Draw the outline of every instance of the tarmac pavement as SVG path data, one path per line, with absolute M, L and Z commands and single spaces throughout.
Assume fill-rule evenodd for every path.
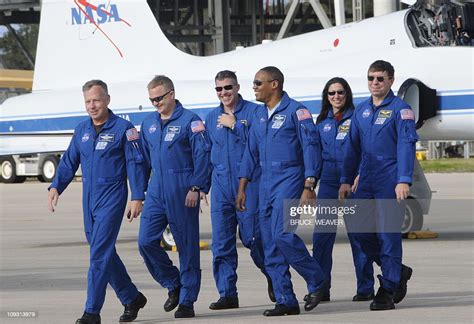
M 472 323 L 474 319 L 474 248 L 473 244 L 474 230 L 474 174 L 427 174 L 432 190 L 436 191 L 432 199 L 448 199 L 460 201 L 464 208 L 441 212 L 435 209 L 425 219 L 424 227 L 439 233 L 439 238 L 424 240 L 404 240 L 404 263 L 414 268 L 413 278 L 408 282 L 408 295 L 394 310 L 374 312 L 369 310 L 369 302 L 351 302 L 352 297 L 355 293 L 355 279 L 350 248 L 343 230 L 339 232 L 333 255 L 334 259 L 332 278 L 331 302 L 322 303 L 311 312 L 304 312 L 302 298 L 307 293 L 303 279 L 292 270 L 294 289 L 301 303 L 302 315 L 273 318 L 262 317 L 263 310 L 274 307 L 267 297 L 265 278 L 253 264 L 246 249 L 239 245 L 238 282 L 240 309 L 213 311 L 207 307 L 219 298 L 212 275 L 212 254 L 210 250 L 201 251 L 202 284 L 199 298 L 195 305 L 196 318 L 175 320 L 174 312 L 166 313 L 162 308 L 168 294 L 150 276 L 139 254 L 136 242 L 139 220 L 130 224 L 124 219 L 117 249 L 133 281 L 148 299 L 148 303 L 139 314 L 137 323 L 191 322 L 200 323 L 274 323 L 317 322 L 331 323 Z M 52 215 L 46 210 L 47 184 L 30 181 L 23 184 L 0 184 L 0 323 L 42 323 L 55 324 L 74 323 L 82 314 L 85 300 L 88 263 L 88 249 L 83 231 L 81 204 L 81 183 L 74 181 L 60 198 L 56 212 Z M 102 323 L 117 323 L 123 308 L 110 287 L 102 313 Z M 201 239 L 210 243 L 211 235 L 209 208 L 204 205 L 201 217 Z M 176 252 L 170 252 L 173 263 L 179 264 Z

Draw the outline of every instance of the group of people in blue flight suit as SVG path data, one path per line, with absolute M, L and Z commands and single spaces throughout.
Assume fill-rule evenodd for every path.
M 165 76 L 157 76 L 148 83 L 149 99 L 156 110 L 145 117 L 139 134 L 132 124 L 114 115 L 108 108 L 110 100 L 106 84 L 99 80 L 88 81 L 83 88 L 86 109 L 90 118 L 77 126 L 69 147 L 61 160 L 56 177 L 49 189 L 48 202 L 51 212 L 81 163 L 83 175 L 83 197 L 84 225 L 90 251 L 87 297 L 84 314 L 75 324 L 99 323 L 107 284 L 112 286 L 125 308 L 119 322 L 132 322 L 148 301 L 132 282 L 115 250 L 115 245 L 127 199 L 127 177 L 131 187 L 130 222 L 141 214 L 138 244 L 140 253 L 152 277 L 169 292 L 163 309 L 168 312 L 178 307 L 175 318 L 195 317 L 193 304 L 197 300 L 201 281 L 199 242 L 199 202 L 211 191 L 213 274 L 220 299 L 208 306 L 212 310 L 238 308 L 236 238 L 238 229 L 240 239 L 267 281 L 269 298 L 276 306 L 263 312 L 264 317 L 300 314 L 299 303 L 294 293 L 289 270 L 290 265 L 307 283 L 304 310 L 311 311 L 321 302 L 330 300 L 332 257 L 337 225 L 315 225 L 312 256 L 301 239 L 288 225 L 287 200 L 295 200 L 300 205 L 315 205 L 316 187 L 319 181 L 318 201 L 331 207 L 357 200 L 359 212 L 344 217 L 352 252 L 358 289 L 352 301 L 371 301 L 370 310 L 390 310 L 405 297 L 412 269 L 402 264 L 401 225 L 412 179 L 417 137 L 414 113 L 408 105 L 393 94 L 394 68 L 389 62 L 379 60 L 370 65 L 367 78 L 371 97 L 354 109 L 351 88 L 343 78 L 331 78 L 323 88 L 321 110 L 315 124 L 311 113 L 305 106 L 294 100 L 283 90 L 284 75 L 277 67 L 267 65 L 256 73 L 253 84 L 256 99 L 261 105 L 244 100 L 239 93 L 240 87 L 235 72 L 224 70 L 215 75 L 215 88 L 220 104 L 207 115 L 206 123 L 176 100 L 173 81 Z M 169 224 L 177 245 L 180 266 L 177 270 L 160 244 L 163 232 Z M 381 267 L 379 290 L 374 294 L 374 263 Z M 335 215 L 317 215 L 321 218 L 334 219 Z

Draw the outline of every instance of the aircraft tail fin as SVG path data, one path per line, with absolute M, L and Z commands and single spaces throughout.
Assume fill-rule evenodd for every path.
M 174 62 L 178 64 L 188 56 L 173 46 L 162 32 L 146 1 L 145 0 L 43 0 L 35 70 L 33 86 L 33 91 L 76 87 L 91 79 L 102 79 L 107 82 L 113 82 L 149 79 L 151 75 L 162 73 L 159 68 L 167 65 L 166 58 L 172 57 Z

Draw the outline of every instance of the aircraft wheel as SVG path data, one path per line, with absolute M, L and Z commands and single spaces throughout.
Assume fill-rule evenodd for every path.
M 176 244 L 172 234 L 169 226 L 167 226 L 167 227 L 163 233 L 162 240 L 161 242 L 163 246 L 166 250 L 171 250 Z
M 50 155 L 45 158 L 42 163 L 40 170 L 40 175 L 38 175 L 38 180 L 42 182 L 52 182 L 56 174 L 59 162 L 58 158 L 54 155 Z
M 1 174 L 0 176 L 1 182 L 8 183 L 20 183 L 25 181 L 27 177 L 21 176 L 17 176 L 16 171 L 16 164 L 13 158 L 11 157 L 5 157 L 0 160 L 0 166 Z
M 403 234 L 414 231 L 418 231 L 422 229 L 423 223 L 423 214 L 418 202 L 413 197 L 409 197 L 407 201 L 404 218 L 402 226 L 402 232 Z

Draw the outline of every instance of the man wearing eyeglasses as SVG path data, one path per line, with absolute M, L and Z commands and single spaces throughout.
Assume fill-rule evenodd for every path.
M 269 66 L 258 71 L 253 82 L 256 99 L 265 104 L 258 107 L 253 119 L 248 142 L 241 165 L 239 190 L 236 202 L 238 210 L 246 210 L 246 197 L 245 190 L 248 182 L 253 179 L 254 170 L 261 164 L 261 175 L 259 195 L 259 219 L 265 255 L 265 268 L 272 280 L 276 301 L 275 309 L 264 310 L 263 316 L 272 316 L 295 315 L 300 313 L 299 305 L 293 290 L 289 269 L 289 264 L 305 279 L 309 293 L 304 308 L 307 312 L 314 309 L 323 298 L 329 283 L 317 261 L 309 253 L 303 241 L 292 231 L 288 231 L 284 213 L 284 201 L 290 199 L 298 199 L 301 205 L 306 205 L 316 198 L 315 189 L 317 169 L 317 153 L 316 129 L 310 111 L 300 103 L 292 99 L 283 90 L 284 75 L 277 67 Z
M 164 287 L 168 289 L 168 298 L 164 305 L 164 311 L 169 312 L 179 305 L 174 318 L 187 318 L 195 316 L 193 305 L 197 298 L 200 288 L 201 276 L 199 238 L 199 199 L 200 191 L 207 191 L 209 175 L 209 157 L 210 143 L 203 123 L 197 115 L 183 107 L 175 97 L 173 82 L 166 76 L 158 75 L 147 84 L 150 101 L 157 111 L 146 116 L 141 126 L 141 137 L 145 158 L 149 166 L 148 175 L 151 174 L 141 220 L 138 242 L 140 252 L 153 278 Z M 180 269 L 176 268 L 160 244 L 162 235 L 169 223 L 179 253 Z
M 345 199 L 350 193 L 354 179 L 360 170 L 360 176 L 357 190 L 354 195 L 360 205 L 356 216 L 359 227 L 354 235 L 359 242 L 364 253 L 374 262 L 380 265 L 382 274 L 379 275 L 380 287 L 373 301 L 370 305 L 370 310 L 386 310 L 395 308 L 394 304 L 400 302 L 406 295 L 408 281 L 412 274 L 412 269 L 402 264 L 402 252 L 401 229 L 405 208 L 405 201 L 409 195 L 412 181 L 415 155 L 415 145 L 418 138 L 416 132 L 414 112 L 407 103 L 394 95 L 391 89 L 394 81 L 394 68 L 389 62 L 378 60 L 371 64 L 368 70 L 368 85 L 371 95 L 369 99 L 359 105 L 354 113 L 349 135 L 349 142 L 345 150 L 339 195 L 339 199 Z
M 239 92 L 240 87 L 235 72 L 225 70 L 217 73 L 215 77 L 215 89 L 221 104 L 206 116 L 206 126 L 212 146 L 211 153 L 212 176 L 211 189 L 212 250 L 213 254 L 213 274 L 220 297 L 218 301 L 211 304 L 208 308 L 215 310 L 238 308 L 239 302 L 236 284 L 238 259 L 236 245 L 236 231 L 238 225 L 240 238 L 244 246 L 250 250 L 250 254 L 255 264 L 267 278 L 269 296 L 275 302 L 270 278 L 266 274 L 264 264 L 264 257 L 258 220 L 258 186 L 260 174 L 259 168 L 255 173 L 252 182 L 247 189 L 247 194 L 249 198 L 246 211 L 237 211 L 235 207 L 235 200 L 238 188 L 238 174 L 244 149 L 247 142 L 251 118 L 258 105 L 243 99 Z

